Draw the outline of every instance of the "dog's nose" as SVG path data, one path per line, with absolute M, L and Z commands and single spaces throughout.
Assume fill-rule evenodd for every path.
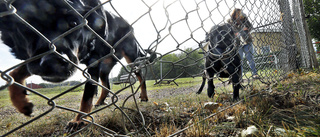
M 53 54 L 49 54 L 41 58 L 40 64 L 39 64 L 42 69 L 46 69 L 44 71 L 49 73 L 53 73 L 61 71 L 66 71 L 72 67 L 72 65 L 66 60 L 69 60 L 68 56 L 66 54 L 62 54 L 63 58 L 62 58 L 57 55 Z
M 61 58 L 57 55 L 53 54 L 50 54 L 42 57 L 40 62 L 40 66 L 47 66 L 45 65 L 60 63 L 58 64 L 62 63 L 62 64 L 67 61 L 65 61 L 65 60 Z

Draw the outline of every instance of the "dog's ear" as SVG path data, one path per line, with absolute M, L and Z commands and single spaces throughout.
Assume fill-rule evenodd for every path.
M 225 36 L 226 38 L 228 34 L 227 30 L 220 30 L 218 36 L 217 37 L 218 41 L 223 41 L 221 40 L 225 39 Z
M 89 26 L 93 28 L 92 29 L 96 31 L 99 35 L 103 37 L 107 36 L 108 28 L 108 26 L 106 12 L 100 2 L 101 1 L 95 0 L 89 1 L 91 2 L 85 1 L 83 2 L 85 6 L 84 8 L 86 13 L 90 11 L 94 8 L 98 6 L 100 8 L 97 8 L 94 12 L 89 15 L 87 19 L 88 21 Z
M 86 7 L 91 7 L 91 8 L 100 7 L 96 10 L 96 14 L 97 13 L 101 16 L 106 20 L 106 16 L 105 11 L 103 7 L 103 4 L 102 6 L 100 0 L 93 0 L 87 1 L 89 0 L 84 0 L 83 2 Z M 92 9 L 88 9 L 90 10 Z
M 100 0 L 81 0 L 83 2 L 81 3 L 85 3 L 83 4 L 91 7 L 100 6 L 101 3 Z
M 208 33 L 206 32 L 205 42 L 211 41 L 210 40 L 210 33 Z

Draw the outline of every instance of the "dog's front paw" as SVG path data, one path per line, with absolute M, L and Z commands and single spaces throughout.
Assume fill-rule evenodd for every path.
M 148 98 L 147 98 L 142 99 L 141 97 L 141 102 L 148 102 Z
M 210 88 L 210 86 L 207 90 L 207 94 L 209 98 L 213 98 L 215 94 L 215 92 L 214 88 Z
M 233 101 L 232 99 L 233 102 L 237 102 L 241 100 L 239 97 L 233 97 Z
M 213 90 L 209 90 L 208 88 L 207 94 L 209 98 L 213 98 L 215 94 L 215 91 Z
M 141 97 L 140 95 L 141 102 L 148 102 L 148 97 Z
M 104 102 L 98 102 L 93 106 L 97 107 L 101 106 L 108 105 L 108 103 L 103 101 Z
M 67 133 L 71 133 L 79 130 L 84 127 L 88 125 L 88 123 L 82 120 L 77 120 L 79 121 L 73 120 L 69 122 L 68 123 L 65 129 L 66 134 Z
M 25 114 L 23 115 L 31 117 L 32 111 L 33 113 L 33 105 L 34 107 L 33 103 L 29 102 L 18 102 L 20 103 L 15 102 L 14 105 L 19 112 Z
M 11 100 L 13 104 L 20 113 L 22 113 L 27 116 L 31 116 L 31 115 L 33 111 L 33 103 L 31 103 L 27 97 L 26 91 L 18 87 L 18 86 L 13 85 L 8 88 L 9 90 Z
M 27 116 L 31 117 L 31 115 L 33 111 L 33 105 L 34 107 L 33 103 L 29 102 L 27 103 L 25 103 L 24 106 L 23 106 L 20 108 L 18 108 L 18 111 L 22 113 Z

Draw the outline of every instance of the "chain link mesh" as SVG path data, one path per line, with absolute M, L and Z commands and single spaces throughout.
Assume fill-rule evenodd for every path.
M 241 60 L 243 71 L 241 84 L 245 87 L 245 91 L 250 91 L 257 87 L 267 87 L 286 77 L 289 73 L 299 67 L 308 68 L 312 67 L 312 59 L 314 54 L 308 45 L 305 29 L 303 25 L 304 13 L 301 12 L 300 4 L 300 0 L 262 0 L 258 1 L 254 0 L 193 0 L 134 0 L 126 1 L 122 0 L 112 1 L 106 1 L 94 8 L 90 12 L 83 16 L 79 12 L 78 15 L 84 19 L 78 26 L 62 34 L 53 40 L 49 40 L 25 20 L 16 13 L 16 9 L 11 4 L 15 0 L 1 0 L 0 2 L 8 5 L 8 10 L 0 13 L 0 17 L 9 16 L 14 16 L 20 20 L 26 26 L 32 30 L 49 43 L 50 50 L 33 58 L 30 58 L 5 70 L 0 70 L 1 76 L 7 83 L 0 88 L 2 90 L 13 84 L 17 85 L 46 100 L 50 109 L 49 109 L 1 136 L 6 136 L 20 129 L 52 112 L 60 109 L 76 113 L 81 113 L 85 116 L 91 117 L 91 121 L 85 120 L 90 124 L 69 136 L 77 134 L 92 125 L 102 129 L 103 133 L 110 136 L 123 136 L 116 131 L 100 125 L 94 121 L 93 114 L 105 109 L 112 108 L 119 110 L 124 117 L 125 121 L 130 121 L 132 129 L 125 135 L 136 135 L 143 130 L 149 137 L 146 127 L 145 119 L 137 104 L 136 95 L 140 87 L 133 86 L 136 81 L 131 81 L 130 84 L 117 91 L 109 90 L 97 81 L 93 80 L 87 70 L 94 66 L 106 58 L 111 57 L 115 58 L 124 69 L 125 72 L 130 74 L 135 71 L 144 70 L 144 78 L 155 80 L 155 84 L 175 82 L 175 80 L 184 77 L 198 77 L 203 75 L 204 68 L 203 64 L 205 59 L 208 54 L 205 50 L 204 40 L 206 35 L 212 26 L 227 22 L 233 9 L 238 8 L 242 9 L 247 15 L 254 28 L 251 32 L 253 39 L 253 52 L 255 64 L 259 78 L 258 80 L 254 80 L 249 61 L 245 58 Z M 55 41 L 82 27 L 86 27 L 98 37 L 104 44 L 112 49 L 110 53 L 102 58 L 83 68 L 72 62 L 68 61 L 84 74 L 82 75 L 86 80 L 75 86 L 65 90 L 56 96 L 50 97 L 42 94 L 35 89 L 29 88 L 16 82 L 8 73 L 18 67 L 24 65 L 49 54 L 55 54 L 63 58 L 65 57 L 55 50 Z M 154 50 L 157 54 L 156 60 L 150 64 L 147 64 L 148 57 L 142 57 L 127 65 L 138 67 L 127 68 L 125 63 L 122 63 L 114 54 L 114 48 L 118 43 L 111 45 L 98 35 L 88 24 L 86 17 L 93 11 L 103 5 L 107 11 L 112 12 L 128 21 L 131 26 L 135 29 L 135 35 L 141 49 Z M 56 104 L 56 100 L 77 88 L 83 86 L 86 82 L 91 82 L 106 90 L 110 91 L 111 95 L 111 102 L 107 105 L 91 112 L 87 114 L 72 108 Z M 227 84 L 229 80 L 217 77 L 211 77 L 204 76 L 210 79 L 217 79 L 216 86 L 218 91 L 229 93 L 231 86 Z M 131 90 L 130 94 L 120 100 L 119 95 L 122 91 L 129 88 Z M 129 109 L 125 105 L 129 99 L 135 102 L 135 109 Z M 134 112 L 139 114 L 140 118 L 134 118 L 130 114 Z M 70 9 L 78 13 L 78 11 L 69 5 Z M 224 67 L 225 68 L 233 62 L 228 62 Z M 139 122 L 134 122 L 134 120 L 139 119 Z M 68 0 L 64 2 L 68 5 Z M 120 43 L 126 36 L 118 42 Z M 224 70 L 217 70 L 221 72 Z

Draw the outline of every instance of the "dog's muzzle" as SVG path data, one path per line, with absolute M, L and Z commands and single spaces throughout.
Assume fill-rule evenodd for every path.
M 212 46 L 210 42 L 211 41 L 206 42 L 204 47 L 205 47 L 206 53 L 208 55 L 212 58 L 215 59 L 224 59 L 229 58 L 233 56 L 234 56 L 237 51 L 236 48 L 237 50 L 235 43 L 237 41 L 233 40 L 233 44 L 228 46 L 233 48 L 229 48 L 229 51 L 227 47 L 226 49 L 228 50 L 222 52 L 218 50 L 217 51 L 217 47 L 218 45 L 216 44 Z
M 76 67 L 71 63 L 66 60 L 70 60 L 75 63 L 75 64 L 79 63 L 76 61 L 74 62 L 73 59 L 69 59 L 69 58 L 66 54 L 62 54 L 62 57 L 57 56 L 59 55 L 54 54 L 50 54 L 45 56 L 44 55 L 41 59 L 28 63 L 27 65 L 28 71 L 33 74 L 39 75 L 44 80 L 51 82 L 61 82 L 67 79 L 71 76 L 72 76 L 76 69 Z

